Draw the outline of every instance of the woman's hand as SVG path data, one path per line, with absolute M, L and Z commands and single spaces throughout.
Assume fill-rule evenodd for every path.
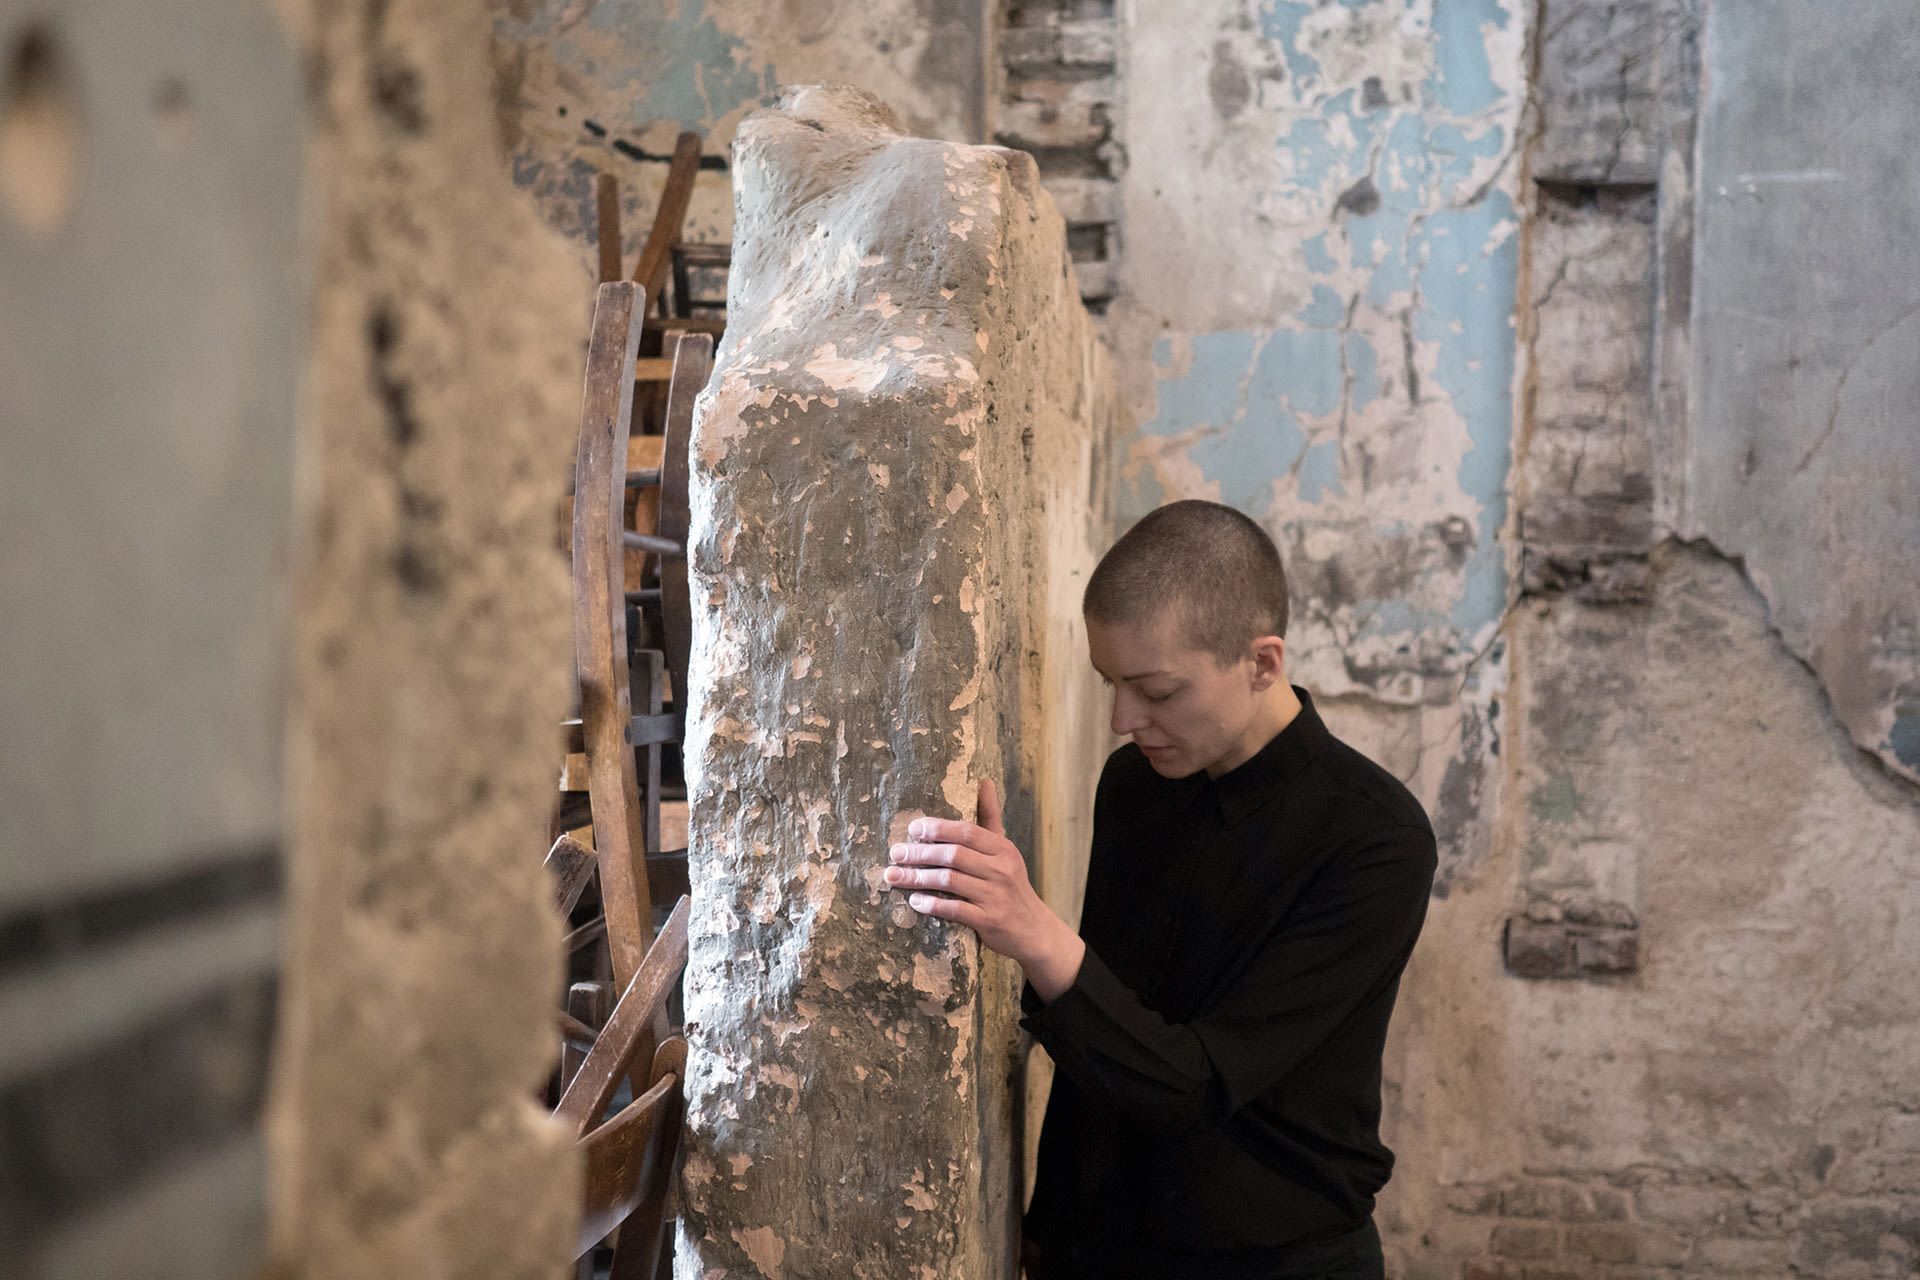
M 910 843 L 893 845 L 885 878 L 889 886 L 911 891 L 935 890 L 947 897 L 928 892 L 910 892 L 909 903 L 917 912 L 958 922 L 974 929 L 986 946 L 1020 963 L 1039 997 L 1050 1002 L 1072 986 L 1084 956 L 1085 944 L 1034 892 L 1023 856 L 1004 834 L 1001 810 L 991 781 L 980 783 L 976 824 L 924 817 L 909 824 Z

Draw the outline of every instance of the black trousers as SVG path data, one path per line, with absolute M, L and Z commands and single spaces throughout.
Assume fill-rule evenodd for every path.
M 1255 1260 L 1243 1257 L 1221 1258 L 1144 1259 L 1139 1257 L 1106 1259 L 1095 1265 L 1088 1260 L 1054 1257 L 1029 1239 L 1022 1252 L 1027 1280 L 1117 1280 L 1121 1277 L 1160 1280 L 1385 1280 L 1382 1243 L 1371 1217 L 1359 1227 L 1335 1237 L 1300 1244 Z

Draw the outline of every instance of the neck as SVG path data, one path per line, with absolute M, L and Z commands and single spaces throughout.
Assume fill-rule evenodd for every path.
M 1206 769 L 1208 777 L 1216 779 L 1249 760 L 1266 746 L 1300 714 L 1302 705 L 1289 682 L 1282 677 L 1258 699 L 1247 729 L 1234 751 Z

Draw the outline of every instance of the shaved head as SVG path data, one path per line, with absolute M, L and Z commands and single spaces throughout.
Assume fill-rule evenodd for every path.
M 1273 541 L 1257 523 L 1233 508 L 1207 501 L 1185 500 L 1163 506 L 1145 516 L 1115 543 L 1096 567 L 1084 594 L 1083 611 L 1088 618 L 1110 625 L 1141 625 L 1173 610 L 1188 645 L 1211 654 L 1224 665 L 1245 657 L 1253 640 L 1264 635 L 1284 636 L 1288 618 L 1288 592 L 1282 561 Z

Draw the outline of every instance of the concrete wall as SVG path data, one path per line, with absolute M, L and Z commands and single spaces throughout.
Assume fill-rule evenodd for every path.
M 970 930 L 920 916 L 881 881 L 888 845 L 920 814 L 973 819 L 978 781 L 993 778 L 1006 798 L 1009 835 L 1032 856 L 1041 885 L 1071 911 L 1090 830 L 1087 790 L 1104 748 L 1104 709 L 1083 659 L 1076 596 L 1091 566 L 1098 441 L 1114 410 L 1110 371 L 1079 300 L 1059 218 L 1026 154 L 904 137 L 883 105 L 851 91 L 805 87 L 744 123 L 735 145 L 737 213 L 729 331 L 697 411 L 693 443 L 695 634 L 689 737 L 693 910 L 688 977 L 689 1122 L 679 1276 L 972 1277 L 1010 1275 L 1021 1205 L 1022 1099 L 1014 965 L 984 950 Z
M 0 2 L 0 744 L 0 1272 L 10 1276 L 228 1277 L 254 1264 L 263 1234 L 265 1157 L 257 1128 L 274 1019 L 280 883 L 282 682 L 301 273 L 296 233 L 303 112 L 295 53 L 267 8 L 178 0 L 132 7 L 81 0 L 56 6 Z

